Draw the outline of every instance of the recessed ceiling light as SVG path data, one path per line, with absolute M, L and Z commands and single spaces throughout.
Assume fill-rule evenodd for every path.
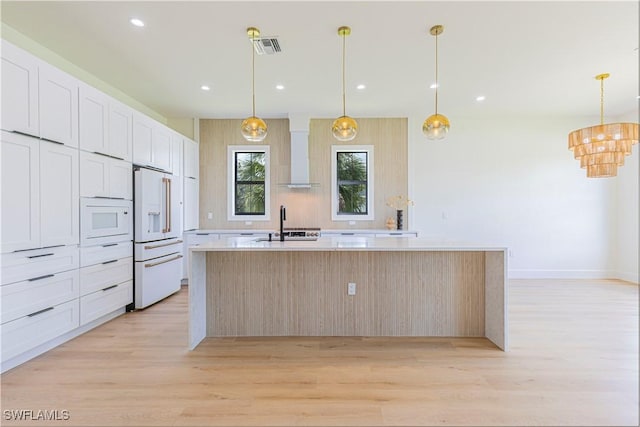
M 639 95 L 635 98 L 640 99 L 640 95 Z
M 477 96 L 476 99 L 476 101 L 481 102 L 485 100 L 486 98 L 485 96 L 481 95 L 482 96 Z
M 277 90 L 284 90 L 285 86 L 284 88 L 284 85 L 280 84 L 278 84 L 275 86 Z
M 366 85 L 364 84 L 358 84 L 356 88 L 359 90 L 363 90 L 366 89 Z
M 137 18 L 131 18 L 130 21 L 131 24 L 137 27 L 144 27 L 145 25 L 145 23 L 141 20 Z
M 434 83 L 430 85 L 430 89 L 436 89 L 439 85 L 435 83 Z
M 211 88 L 207 85 L 202 85 L 201 88 L 201 90 L 205 91 L 209 91 L 210 89 Z

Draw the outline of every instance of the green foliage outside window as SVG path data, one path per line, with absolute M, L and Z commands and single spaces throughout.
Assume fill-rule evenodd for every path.
M 265 215 L 265 161 L 266 157 L 264 152 L 235 152 L 235 215 Z
M 338 209 L 338 214 L 363 215 L 367 215 L 367 179 L 368 175 L 367 164 L 367 152 L 337 152 L 337 181 L 339 198 Z

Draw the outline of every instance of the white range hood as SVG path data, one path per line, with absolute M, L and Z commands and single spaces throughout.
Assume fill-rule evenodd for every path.
M 290 137 L 291 137 L 290 152 L 290 182 L 283 184 L 292 189 L 307 189 L 319 185 L 310 183 L 309 176 L 309 152 L 308 148 L 309 126 L 310 115 L 306 113 L 289 113 Z

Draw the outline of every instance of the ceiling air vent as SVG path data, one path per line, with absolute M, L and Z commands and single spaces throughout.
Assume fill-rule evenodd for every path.
M 276 37 L 266 37 L 264 38 L 258 38 L 253 40 L 255 50 L 258 55 L 269 55 L 277 53 L 281 51 L 280 45 Z

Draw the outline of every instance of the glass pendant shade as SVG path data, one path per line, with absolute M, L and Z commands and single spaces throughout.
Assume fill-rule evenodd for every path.
M 253 116 L 242 121 L 241 127 L 241 131 L 242 135 L 247 141 L 252 142 L 261 142 L 266 138 L 267 134 L 267 125 L 263 119 Z
M 435 86 L 435 113 L 426 119 L 423 124 L 422 130 L 427 139 L 432 140 L 439 140 L 445 138 L 450 128 L 450 123 L 447 117 L 438 113 L 438 36 L 442 33 L 444 29 L 442 25 L 435 25 L 430 30 L 430 34 L 435 37 L 435 75 L 436 79 Z
M 346 115 L 345 75 L 345 37 L 351 34 L 351 30 L 348 26 L 343 26 L 338 29 L 338 35 L 342 37 L 343 41 L 342 52 L 342 97 L 343 115 L 334 120 L 332 124 L 332 133 L 335 139 L 341 142 L 351 141 L 356 137 L 358 130 L 358 126 L 356 120 Z
M 444 115 L 438 114 L 434 114 L 429 117 L 424 121 L 422 130 L 426 137 L 431 140 L 436 140 L 443 139 L 449 131 L 450 125 L 449 121 Z
M 354 139 L 357 134 L 358 128 L 357 122 L 352 118 L 348 116 L 342 116 L 333 121 L 332 127 L 332 133 L 335 139 L 342 142 L 350 141 Z
M 260 32 L 256 27 L 249 27 L 247 30 L 247 34 L 252 44 L 251 48 L 252 52 L 252 115 L 241 122 L 241 133 L 245 140 L 249 142 L 263 142 L 267 135 L 267 126 L 265 121 L 255 115 L 255 51 L 253 43 L 255 39 L 259 38 Z
M 607 78 L 610 74 L 601 74 L 595 77 L 601 82 L 601 124 L 584 128 L 571 132 L 568 137 L 568 148 L 573 151 L 575 159 L 580 160 L 580 167 L 587 170 L 587 177 L 593 178 L 600 177 L 617 177 L 617 168 L 624 165 L 624 157 L 632 153 L 632 146 L 638 143 L 639 137 L 639 125 L 635 123 L 616 123 L 604 124 L 603 91 L 603 80 Z

